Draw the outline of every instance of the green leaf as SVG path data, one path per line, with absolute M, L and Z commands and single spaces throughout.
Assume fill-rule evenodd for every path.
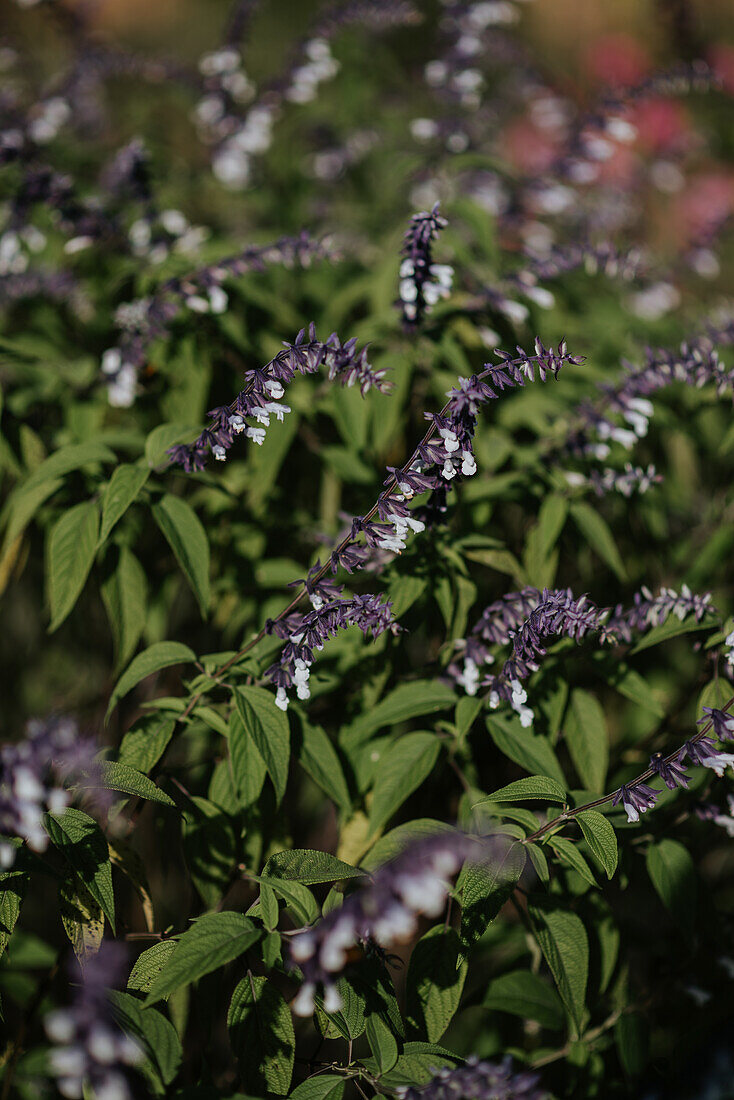
M 597 510 L 587 503 L 583 502 L 573 502 L 570 507 L 571 514 L 582 535 L 588 544 L 613 571 L 618 578 L 624 582 L 627 578 L 627 574 L 620 554 L 608 525 Z
M 300 724 L 302 735 L 300 750 L 298 756 L 299 762 L 304 769 L 329 797 L 335 802 L 338 807 L 348 813 L 351 807 L 351 802 L 347 784 L 339 758 L 328 736 L 321 727 L 312 725 L 303 719 Z
M 182 1050 L 180 1041 L 173 1025 L 157 1009 L 143 1007 L 138 998 L 131 994 L 117 991 L 109 991 L 107 995 L 114 1014 L 121 1027 L 139 1040 L 147 1057 L 147 1065 L 142 1066 L 159 1080 L 163 1086 L 169 1085 L 175 1078 L 182 1060 Z
M 434 768 L 440 749 L 440 741 L 431 733 L 408 733 L 393 743 L 383 757 L 374 786 L 373 798 L 370 810 L 370 827 L 372 834 L 382 827 L 405 801 L 424 781 Z
M 82 811 L 69 807 L 62 813 L 49 813 L 45 815 L 44 823 L 50 839 L 60 851 L 109 921 L 111 928 L 115 931 L 114 897 L 112 883 L 112 872 L 107 842 L 100 828 L 94 820 Z
M 228 730 L 228 740 L 232 777 L 240 805 L 245 808 L 256 802 L 260 795 L 267 773 L 266 765 L 251 734 L 243 721 L 239 711 L 235 709 L 231 713 Z
M 593 874 L 583 856 L 573 842 L 566 838 L 559 836 L 554 836 L 549 839 L 548 844 L 557 854 L 564 863 L 575 871 L 585 881 L 593 886 L 597 885 Z
M 142 466 L 123 464 L 115 469 L 105 492 L 102 504 L 102 518 L 100 534 L 100 543 L 104 543 L 117 522 L 121 519 L 128 508 L 137 497 L 149 476 L 149 470 Z
M 462 891 L 461 940 L 466 950 L 478 941 L 512 894 L 525 867 L 526 853 L 525 847 L 508 836 L 498 834 L 492 839 L 496 847 L 486 864 L 466 863 L 457 882 L 457 889 Z
M 63 482 L 59 480 L 41 482 L 31 487 L 26 482 L 10 496 L 3 514 L 3 521 L 7 522 L 6 532 L 3 544 L 3 555 L 23 532 L 42 504 L 62 486 Z
M 575 913 L 562 910 L 546 910 L 529 903 L 528 910 L 532 919 L 536 936 L 555 981 L 562 1000 L 575 1025 L 577 1035 L 581 1035 L 584 1013 L 584 1005 L 588 974 L 589 954 L 588 940 L 583 923 Z
M 521 727 L 518 719 L 489 715 L 486 720 L 487 728 L 500 751 L 524 770 L 536 774 L 548 776 L 563 785 L 566 780 L 555 752 L 546 737 L 534 733 L 530 730 Z
M 189 504 L 181 498 L 166 494 L 152 509 L 154 518 L 172 549 L 198 601 L 202 618 L 206 618 L 210 597 L 209 570 L 209 546 L 205 529 Z
M 30 881 L 28 872 L 21 867 L 21 854 L 16 850 L 15 865 L 9 870 L 0 872 L 0 958 L 9 942 L 19 915 L 23 899 Z
M 486 798 L 479 801 L 476 805 L 481 805 L 485 802 L 509 802 L 542 799 L 564 803 L 566 799 L 566 794 L 562 786 L 554 780 L 548 777 L 540 775 L 536 775 L 524 779 L 518 780 L 492 793 Z
M 309 849 L 291 849 L 276 853 L 269 858 L 263 870 L 263 876 L 275 876 L 279 878 L 293 880 L 309 885 L 334 882 L 364 876 L 363 871 L 327 853 Z
M 23 490 L 31 489 L 45 481 L 62 477 L 74 470 L 91 464 L 102 463 L 115 463 L 117 459 L 113 451 L 102 443 L 93 441 L 88 441 L 80 444 L 70 444 L 60 448 L 43 461 L 23 485 Z
M 304 1080 L 291 1094 L 290 1100 L 342 1100 L 346 1078 L 332 1075 L 320 1075 Z
M 231 999 L 227 1016 L 227 1025 L 231 1045 L 239 1064 L 242 1078 L 248 1088 L 285 1097 L 289 1090 L 295 1057 L 295 1035 L 290 1011 L 279 991 L 263 977 L 255 977 L 249 974 L 236 986 Z
M 319 1026 L 326 1025 L 323 1035 L 334 1037 L 334 1031 L 346 1039 L 353 1040 L 360 1037 L 366 1029 L 366 996 L 373 992 L 368 989 L 363 993 L 352 980 L 341 976 L 335 984 L 343 1006 L 339 1011 L 327 1013 L 323 1007 L 323 997 L 316 995 L 316 1018 Z
M 640 674 L 635 670 L 606 654 L 597 654 L 604 659 L 600 662 L 605 680 L 621 694 L 645 709 L 650 711 L 659 717 L 664 717 L 665 709 L 655 697 L 652 690 Z
M 175 720 L 158 714 L 142 717 L 123 737 L 118 754 L 120 763 L 142 772 L 148 772 L 157 764 L 171 740 L 175 726 Z
M 367 1017 L 366 1022 L 365 1034 L 376 1062 L 379 1068 L 379 1074 L 386 1073 L 394 1067 L 398 1058 L 398 1045 L 392 1030 L 379 1014 L 373 1013 Z
M 188 442 L 197 434 L 199 429 L 195 424 L 191 425 L 179 423 L 164 423 L 159 425 L 149 433 L 146 439 L 144 452 L 146 460 L 151 468 L 168 462 L 166 451 L 171 447 L 180 443 Z
M 105 718 L 106 722 L 119 700 L 145 678 L 165 668 L 178 664 L 196 661 L 195 653 L 187 646 L 178 642 L 165 641 L 155 643 L 136 656 L 118 681 L 111 695 Z
M 280 879 L 272 876 L 249 874 L 248 877 L 254 881 L 264 884 L 284 900 L 299 924 L 303 925 L 313 923 L 319 916 L 319 908 L 313 895 L 302 883 L 296 881 Z
M 154 782 L 141 772 L 123 763 L 108 761 L 98 761 L 95 765 L 95 772 L 99 770 L 99 782 L 95 773 L 93 786 L 98 786 L 136 796 L 168 806 L 176 805 L 172 799 L 159 788 Z
M 458 934 L 453 928 L 443 928 L 439 926 L 430 930 L 415 946 L 411 954 L 406 983 L 406 1019 L 409 1035 L 426 1039 L 430 1042 L 437 1042 L 445 1032 L 459 1005 L 468 966 Z
M 115 642 L 116 665 L 118 669 L 128 661 L 134 652 L 144 628 L 148 612 L 146 576 L 139 561 L 126 545 L 119 549 L 118 565 L 101 586 L 101 593 Z
M 616 836 L 613 826 L 604 815 L 595 810 L 587 810 L 575 815 L 586 841 L 592 854 L 606 873 L 609 880 L 614 875 L 618 860 L 618 848 Z
M 220 902 L 224 891 L 231 882 L 232 870 L 237 861 L 237 839 L 232 818 L 219 807 L 206 799 L 194 795 L 191 804 L 184 815 L 182 824 L 184 855 L 194 885 L 208 907 L 212 908 Z
M 98 508 L 95 502 L 87 500 L 64 512 L 51 529 L 47 541 L 46 581 L 51 620 L 49 632 L 55 631 L 71 612 L 84 586 L 95 558 L 99 520 Z
M 686 933 L 690 934 L 693 930 L 696 913 L 697 883 L 693 860 L 687 849 L 679 841 L 665 838 L 648 848 L 646 859 L 647 870 L 654 887 L 665 907 L 674 919 Z
M 639 1012 L 626 1012 L 617 1021 L 614 1031 L 615 1041 L 621 1064 L 626 1075 L 634 1077 L 642 1073 L 648 1063 L 649 1053 L 649 1023 Z
M 132 967 L 127 983 L 127 989 L 147 993 L 166 965 L 177 948 L 177 941 L 171 939 L 160 941 L 142 952 Z
M 538 521 L 527 536 L 523 558 L 523 562 L 529 583 L 541 589 L 552 584 L 555 576 L 554 560 L 551 553 L 565 524 L 568 513 L 568 501 L 566 497 L 558 495 L 548 495 L 544 499 L 539 512 Z
M 503 975 L 491 981 L 484 996 L 482 1004 L 489 1009 L 503 1011 L 522 1018 L 536 1021 L 542 1026 L 556 1031 L 563 1027 L 565 1017 L 561 1001 L 552 987 L 540 977 L 528 970 L 517 970 Z
M 455 692 L 449 687 L 437 681 L 416 681 L 399 685 L 379 703 L 363 713 L 350 725 L 341 729 L 340 742 L 348 749 L 352 749 L 370 739 L 371 735 L 379 730 L 413 718 L 453 707 L 456 702 Z
M 245 686 L 233 689 L 236 707 L 245 728 L 252 738 L 264 762 L 275 789 L 277 802 L 281 801 L 286 787 L 290 754 L 290 732 L 287 717 L 276 705 L 272 693 L 261 688 Z
M 62 923 L 76 957 L 82 967 L 89 957 L 94 956 L 99 950 L 102 944 L 104 929 L 104 917 L 100 907 L 80 880 L 75 875 L 73 880 L 60 883 L 59 891 L 59 910 Z
M 633 655 L 671 639 L 686 634 L 706 630 L 711 630 L 713 624 L 709 619 L 697 622 L 692 618 L 681 621 L 676 616 L 672 616 L 664 623 L 655 627 L 633 646 L 630 652 Z
M 190 984 L 227 963 L 239 957 L 260 938 L 261 932 L 250 920 L 240 913 L 227 911 L 206 914 L 198 918 L 180 938 L 176 950 L 153 983 L 145 1003 L 146 1007 L 165 997 L 181 986 Z
M 398 1088 L 425 1085 L 435 1074 L 435 1070 L 445 1066 L 454 1067 L 461 1061 L 460 1057 L 436 1044 L 416 1041 L 405 1043 L 401 1054 L 392 1070 L 381 1078 L 381 1085 L 388 1090 L 394 1090 Z
M 603 792 L 609 756 L 609 744 L 604 713 L 597 699 L 592 695 L 580 689 L 574 689 L 571 695 L 570 707 L 567 713 L 565 728 L 565 740 L 578 775 L 587 790 L 597 793 Z

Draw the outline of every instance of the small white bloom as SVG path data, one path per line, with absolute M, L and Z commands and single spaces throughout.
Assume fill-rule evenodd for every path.
M 276 691 L 275 704 L 278 708 L 285 712 L 288 707 L 288 699 L 286 691 L 283 686 L 279 686 Z
M 310 1016 L 313 1012 L 315 1007 L 314 995 L 315 991 L 315 984 L 311 982 L 305 982 L 300 989 L 298 994 L 291 1004 L 291 1008 L 295 1015 L 302 1017 Z

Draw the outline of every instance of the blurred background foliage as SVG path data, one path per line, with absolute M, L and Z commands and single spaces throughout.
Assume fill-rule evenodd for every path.
M 30 715 L 71 711 L 112 750 L 151 700 L 180 693 L 178 671 L 163 671 L 125 699 L 104 728 L 104 711 L 118 675 L 138 649 L 164 639 L 183 641 L 199 654 L 237 649 L 288 601 L 288 584 L 328 550 L 348 516 L 365 514 L 381 487 L 385 465 L 400 465 L 424 430 L 423 412 L 440 408 L 456 378 L 480 370 L 492 347 L 567 342 L 587 363 L 491 405 L 476 432 L 478 475 L 455 492 L 446 526 L 428 533 L 376 576 L 350 580 L 355 591 L 382 589 L 394 598 L 406 634 L 367 645 L 351 631 L 329 645 L 314 669 L 308 719 L 332 736 L 406 680 L 438 678 L 460 639 L 490 601 L 525 584 L 567 586 L 605 606 L 628 602 L 641 585 L 710 591 L 725 622 L 734 610 L 731 403 L 710 392 L 673 387 L 656 398 L 650 433 L 616 463 L 655 464 L 664 480 L 643 496 L 585 496 L 607 533 L 593 539 L 569 516 L 550 547 L 543 544 L 540 510 L 550 495 L 577 500 L 552 445 L 566 436 L 574 409 L 599 383 L 619 377 L 621 359 L 642 363 L 645 344 L 675 348 L 732 292 L 734 253 L 726 228 L 734 204 L 733 9 L 725 0 L 625 2 L 534 0 L 512 33 L 559 95 L 583 112 L 611 82 L 632 84 L 677 62 L 702 55 L 721 72 L 722 88 L 678 98 L 658 97 L 639 113 L 637 143 L 617 150 L 590 191 L 629 204 L 614 240 L 621 252 L 643 245 L 677 292 L 676 304 L 656 317 L 634 304 L 635 286 L 581 269 L 542 282 L 554 295 L 551 309 L 524 298 L 528 318 L 515 322 L 481 295 L 521 268 L 520 235 L 483 200 L 476 173 L 497 173 L 511 183 L 547 168 L 555 154 L 522 96 L 498 113 L 487 139 L 457 153 L 412 138 L 409 123 L 437 112 L 421 71 L 435 53 L 440 4 L 420 3 L 421 23 L 377 35 L 352 26 L 332 40 L 340 71 L 310 105 L 288 105 L 247 189 L 229 192 L 216 181 L 191 119 L 194 97 L 182 83 L 114 77 L 103 81 L 103 125 L 52 144 L 53 162 L 91 195 L 107 160 L 127 141 L 142 135 L 149 152 L 156 202 L 211 230 L 195 259 L 172 253 L 156 267 L 112 245 L 67 255 L 50 211 L 33 211 L 53 263 L 72 269 L 82 294 L 61 304 L 39 296 L 4 307 L 0 343 L 2 496 L 8 500 L 58 448 L 93 440 L 111 449 L 115 462 L 91 461 L 69 472 L 1 551 L 3 737 L 14 739 Z M 645 1096 L 670 1096 L 681 1065 L 703 1066 L 691 1056 L 731 1023 L 730 988 L 716 954 L 729 951 L 734 910 L 734 861 L 729 843 L 716 846 L 690 821 L 685 836 L 705 877 L 697 935 L 681 939 L 642 874 L 634 833 L 622 879 L 585 899 L 590 912 L 615 912 L 625 929 L 625 953 L 616 985 L 668 991 L 663 1004 L 643 995 L 641 1012 L 654 1018 L 652 1056 L 660 1089 L 633 1086 Z M 648 701 L 615 690 L 617 670 L 588 649 L 560 648 L 534 696 L 550 700 L 559 679 L 593 693 L 602 706 L 616 779 L 637 773 L 653 744 L 671 746 L 689 735 L 702 701 L 730 692 L 719 651 L 694 642 L 673 639 L 634 658 Z M 271 428 L 263 448 L 236 446 L 227 464 L 193 476 L 161 466 L 164 445 L 197 435 L 209 408 L 232 401 L 244 370 L 263 364 L 311 320 L 322 338 L 332 331 L 370 343 L 372 365 L 389 369 L 395 392 L 362 398 L 316 377 L 299 379 L 288 392 L 293 415 Z M 151 348 L 133 408 L 110 408 L 98 371 L 101 354 L 116 342 L 115 310 L 175 275 L 301 228 L 331 238 L 340 258 L 289 271 L 275 266 L 226 282 L 230 308 L 222 315 L 184 316 Z M 116 462 L 150 464 L 147 486 L 101 548 L 73 613 L 51 634 L 45 583 L 49 529 L 70 506 L 100 496 Z M 220 42 L 229 6 L 216 0 L 103 0 L 89 10 L 93 32 L 123 47 L 190 65 Z M 257 826 L 236 837 L 237 853 L 253 863 L 294 842 L 360 859 L 359 816 L 344 815 L 305 774 L 297 774 L 286 812 L 262 797 Z M 462 1054 L 494 1055 L 533 1042 L 536 1024 L 489 1010 L 487 976 L 529 957 L 520 923 L 505 922 L 488 932 L 446 1045 Z M 450 224 L 435 247 L 436 260 L 455 267 L 454 291 L 414 334 L 403 331 L 396 305 L 400 242 L 411 213 L 439 199 Z M 137 834 L 162 928 L 213 902 L 223 882 L 195 894 L 184 873 L 179 826 L 147 808 Z M 23 62 L 5 75 L 20 97 L 30 99 L 70 61 L 73 47 L 41 5 L 24 12 L 5 0 L 3 34 Z M 245 68 L 257 84 L 277 75 L 324 6 L 303 0 L 271 0 L 256 7 L 244 47 Z M 206 530 L 211 552 L 211 601 L 205 617 L 149 510 L 165 491 L 188 500 Z M 560 1095 L 622 1095 L 639 1068 L 572 1043 L 547 1070 Z M 173 742 L 165 767 L 194 794 L 222 801 L 221 744 L 203 721 L 194 721 Z M 523 774 L 519 763 L 500 751 L 480 720 L 452 751 L 475 791 L 490 790 Z M 443 759 L 391 820 L 458 819 L 469 810 L 461 783 Z M 42 889 L 28 911 L 26 946 L 36 968 L 64 934 L 47 928 Z M 384 730 L 350 784 L 354 809 L 364 802 L 391 737 Z M 19 950 L 2 973 L 5 995 L 22 1007 L 36 990 Z M 716 269 L 702 276 L 689 261 L 692 243 L 716 224 Z M 114 580 L 126 555 L 134 555 L 136 595 L 121 621 Z M 196 871 L 231 841 L 212 834 L 186 856 Z M 695 983 L 714 991 L 701 1024 L 683 987 Z M 130 888 L 118 903 L 125 929 L 140 927 L 139 904 Z M 195 1035 L 204 1058 L 206 1005 L 217 1000 L 214 986 L 203 989 Z M 547 717 L 549 735 L 574 786 L 578 780 L 558 732 Z M 0 197 L 10 202 L 18 181 L 12 164 L 2 170 Z M 489 95 L 513 70 L 498 60 L 486 75 Z M 680 172 L 681 184 L 660 186 L 662 163 Z M 210 1057 L 215 1078 L 226 1059 L 218 1036 Z M 256 674 L 269 664 L 267 643 L 250 666 Z M 357 155 L 344 166 L 338 156 L 351 139 Z M 441 720 L 420 719 L 441 734 Z

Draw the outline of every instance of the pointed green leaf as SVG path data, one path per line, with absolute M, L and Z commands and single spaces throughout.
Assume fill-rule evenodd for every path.
M 588 810 L 576 815 L 586 841 L 592 854 L 606 873 L 610 880 L 616 870 L 618 859 L 618 848 L 616 836 L 613 826 L 604 815 L 595 810 Z
M 370 828 L 373 833 L 383 826 L 412 793 L 421 785 L 434 768 L 440 749 L 440 742 L 432 733 L 408 733 L 392 744 L 383 757 L 374 786 L 370 815 Z
M 562 786 L 554 780 L 545 776 L 538 775 L 515 781 L 492 793 L 486 798 L 479 801 L 476 805 L 481 805 L 485 802 L 509 802 L 539 799 L 554 801 L 562 803 L 566 801 L 566 794 Z
M 116 524 L 137 497 L 148 478 L 150 471 L 144 467 L 127 464 L 122 464 L 115 469 L 105 492 L 102 504 L 102 518 L 100 534 L 100 544 L 105 541 Z
M 90 816 L 71 806 L 62 813 L 49 813 L 45 815 L 44 824 L 51 840 L 60 851 L 107 918 L 114 933 L 115 927 L 114 897 L 112 883 L 112 872 L 107 841 L 97 823 Z
M 261 688 L 245 686 L 233 689 L 236 706 L 244 727 L 251 736 L 264 762 L 275 789 L 277 801 L 281 802 L 287 782 L 290 753 L 290 731 L 286 715 L 276 706 L 273 694 Z
M 535 933 L 563 1001 L 579 1036 L 582 1029 L 589 960 L 588 938 L 583 923 L 575 913 L 562 910 L 545 910 L 531 903 L 528 908 L 535 929 Z
M 166 641 L 155 643 L 136 656 L 116 684 L 109 701 L 105 720 L 107 721 L 118 700 L 128 693 L 143 679 L 165 668 L 178 664 L 195 661 L 195 654 L 188 646 L 177 642 Z
M 575 689 L 571 695 L 571 701 L 565 724 L 565 740 L 578 775 L 587 790 L 600 794 L 604 789 L 609 757 L 609 743 L 604 713 L 597 699 L 586 691 Z
M 266 978 L 248 974 L 234 989 L 228 1010 L 227 1025 L 232 1049 L 238 1061 L 242 1078 L 249 1090 L 282 1096 L 288 1093 L 292 1076 L 295 1053 L 295 1035 L 290 1011 L 280 993 Z
M 153 505 L 152 510 L 155 520 L 172 549 L 198 601 L 203 619 L 206 618 L 210 600 L 209 562 L 209 545 L 205 529 L 190 505 L 181 498 L 167 494 L 157 504 Z
M 179 939 L 177 948 L 152 984 L 145 1005 L 150 1005 L 167 996 L 181 986 L 192 983 L 229 962 L 239 957 L 260 938 L 261 932 L 248 918 L 238 912 L 227 911 L 206 914 L 196 920 Z
M 98 508 L 95 502 L 87 500 L 66 511 L 51 528 L 47 541 L 46 581 L 51 619 L 48 632 L 54 632 L 71 612 L 85 584 L 95 558 L 99 520 Z

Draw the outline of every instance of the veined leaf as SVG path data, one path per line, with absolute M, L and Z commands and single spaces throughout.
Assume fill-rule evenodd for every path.
M 566 801 L 566 794 L 562 786 L 557 782 L 549 777 L 536 775 L 510 783 L 497 791 L 493 792 L 485 799 L 480 800 L 476 805 L 480 805 L 484 802 L 510 802 L 543 799 L 562 803 Z
M 374 786 L 370 817 L 371 831 L 375 832 L 383 826 L 403 803 L 423 782 L 432 771 L 440 750 L 440 743 L 433 733 L 408 733 L 392 744 L 384 755 Z
M 167 996 L 180 986 L 190 984 L 243 954 L 248 948 L 260 938 L 261 932 L 249 919 L 240 913 L 227 911 L 206 914 L 196 920 L 179 939 L 177 948 L 152 984 L 144 1005 L 150 1005 Z
M 115 927 L 114 897 L 112 883 L 112 873 L 107 842 L 100 828 L 92 818 L 78 809 L 69 807 L 62 813 L 49 813 L 45 815 L 44 824 L 51 840 L 60 851 L 107 918 L 114 933 Z
M 227 1025 L 231 1045 L 239 1063 L 241 1075 L 249 1090 L 284 1096 L 288 1093 L 293 1070 L 295 1051 L 295 1037 L 291 1013 L 283 998 L 276 988 L 263 977 L 256 977 L 248 974 L 236 987 L 232 995 L 227 1016 Z
M 590 850 L 610 879 L 616 870 L 618 859 L 618 849 L 616 835 L 613 827 L 604 815 L 595 810 L 586 810 L 576 816 Z
M 562 910 L 546 910 L 531 904 L 527 907 L 532 919 L 537 938 L 566 1008 L 574 1023 L 577 1034 L 581 1035 L 585 1010 L 585 998 L 589 960 L 588 940 L 583 923 L 575 913 Z

